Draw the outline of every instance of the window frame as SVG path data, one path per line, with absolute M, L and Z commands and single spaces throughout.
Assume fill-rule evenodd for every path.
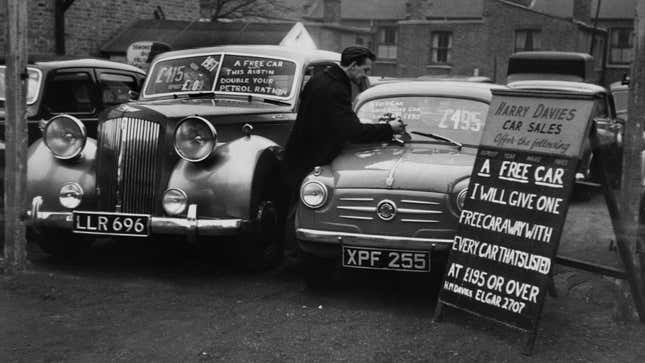
M 522 28 L 518 29 L 515 29 L 514 34 L 514 40 L 513 44 L 514 48 L 514 52 L 527 51 L 537 51 L 541 50 L 541 29 L 537 28 Z M 520 49 L 518 46 L 518 36 L 521 33 L 525 33 L 524 44 Z M 529 39 L 527 35 L 531 35 L 531 39 L 532 47 L 531 49 L 526 48 L 526 40 Z
M 432 31 L 430 38 L 430 65 L 448 65 L 452 64 L 451 56 L 453 45 L 453 31 Z M 448 40 L 447 45 L 445 46 L 439 46 L 440 40 L 441 35 L 446 35 Z M 445 51 L 445 61 L 439 61 L 439 51 Z M 437 40 L 435 43 L 435 38 Z
M 388 25 L 390 26 L 382 26 L 378 28 L 377 36 L 378 38 L 376 50 L 377 55 L 377 59 L 382 60 L 396 60 L 398 57 L 398 26 Z
M 47 106 L 46 113 L 53 115 L 67 114 L 76 115 L 83 117 L 89 117 L 97 115 L 101 109 L 101 101 L 98 95 L 98 89 L 96 79 L 93 68 L 65 68 L 48 72 L 48 74 L 44 82 L 42 93 L 41 108 Z M 92 110 L 87 112 L 80 112 L 60 111 L 52 109 L 47 105 L 47 92 L 57 77 L 73 74 L 77 74 L 82 72 L 88 76 L 89 86 L 89 97 L 92 108 Z
M 608 64 L 615 65 L 628 65 L 632 63 L 634 59 L 633 49 L 634 43 L 634 27 L 620 26 L 622 27 L 613 27 L 609 29 L 609 35 L 608 60 Z M 629 31 L 628 42 L 626 47 L 617 47 L 618 44 L 614 44 L 614 34 L 620 31 Z M 614 49 L 620 50 L 621 56 L 619 61 L 614 58 Z M 631 53 L 631 59 L 627 60 L 623 60 L 625 57 L 625 53 Z

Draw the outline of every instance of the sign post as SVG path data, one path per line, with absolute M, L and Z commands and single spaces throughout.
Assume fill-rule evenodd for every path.
M 26 264 L 26 241 L 24 224 L 21 220 L 22 212 L 26 206 L 25 199 L 27 139 L 27 123 L 25 119 L 26 92 L 27 34 L 27 1 L 9 0 L 5 2 L 7 7 L 8 50 L 7 65 L 5 76 L 6 92 L 6 112 L 5 133 L 6 139 L 4 184 L 5 190 L 4 197 L 4 216 L 5 220 L 4 241 L 5 270 L 10 273 L 18 272 L 24 269 Z
M 527 333 L 526 354 L 531 354 L 546 292 L 552 288 L 552 270 L 566 216 L 578 161 L 582 153 L 594 104 L 592 95 L 580 95 L 552 92 L 493 90 L 493 97 L 470 181 L 469 189 L 451 250 L 435 316 L 439 319 L 444 304 L 490 319 Z

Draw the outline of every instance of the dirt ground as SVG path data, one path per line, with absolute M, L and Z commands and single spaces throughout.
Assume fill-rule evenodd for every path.
M 426 276 L 404 274 L 346 273 L 342 284 L 335 290 L 316 292 L 306 289 L 300 278 L 298 261 L 290 260 L 281 267 L 264 274 L 244 274 L 224 257 L 212 258 L 202 251 L 169 243 L 154 244 L 129 241 L 101 241 L 80 262 L 56 261 L 30 246 L 31 265 L 28 272 L 16 277 L 0 276 L 0 362 L 93 362 L 116 361 L 130 362 L 269 361 L 356 361 L 547 362 L 645 362 L 645 325 L 617 319 L 616 281 L 595 275 L 557 266 L 556 285 L 560 296 L 546 300 L 533 357 L 521 356 L 522 335 L 517 332 L 456 310 L 448 310 L 442 323 L 431 323 L 439 282 Z M 598 196 L 590 202 L 571 206 L 561 245 L 561 254 L 590 259 L 619 267 L 616 255 L 607 248 L 613 235 L 602 199 Z

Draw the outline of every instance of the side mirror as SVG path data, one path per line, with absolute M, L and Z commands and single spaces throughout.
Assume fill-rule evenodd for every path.
M 129 90 L 128 93 L 130 100 L 132 100 L 133 101 L 138 99 L 140 94 L 139 92 L 131 90 Z
M 46 120 L 42 119 L 38 121 L 38 127 L 41 132 L 41 134 L 43 133 L 47 124 L 48 120 Z

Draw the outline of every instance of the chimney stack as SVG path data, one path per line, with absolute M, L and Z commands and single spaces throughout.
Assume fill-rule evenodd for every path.
M 408 0 L 406 3 L 406 19 L 413 20 L 425 20 L 429 14 L 429 9 L 432 5 L 426 0 Z
M 341 0 L 323 0 L 323 6 L 324 4 L 323 13 L 323 21 L 326 23 L 340 23 L 341 17 Z

